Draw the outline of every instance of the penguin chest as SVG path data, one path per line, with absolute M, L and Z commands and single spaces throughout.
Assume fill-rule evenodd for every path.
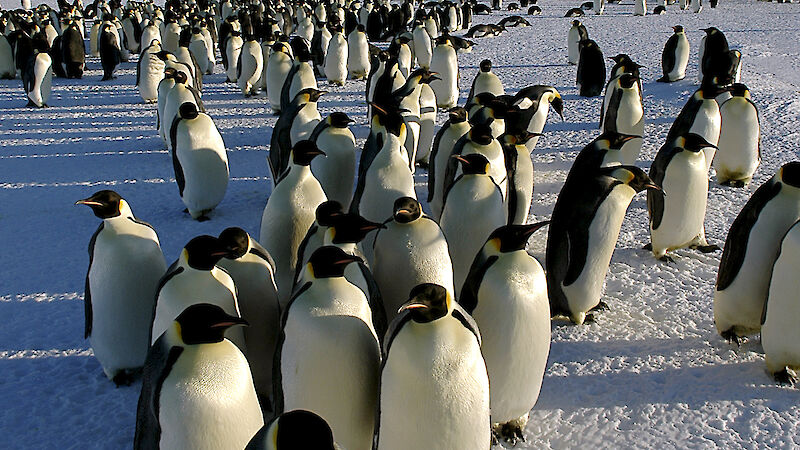
M 197 449 L 243 448 L 264 423 L 255 391 L 248 363 L 236 347 L 228 339 L 218 343 L 186 346 L 163 383 L 159 400 L 159 424 L 161 428 L 160 448 Z
M 397 143 L 393 143 L 394 148 L 383 148 L 376 157 L 367 171 L 364 191 L 359 208 L 363 216 L 369 220 L 381 221 L 392 215 L 392 205 L 397 198 L 405 196 L 416 198 L 413 175 L 409 168 L 409 159 L 405 150 Z
M 760 161 L 758 152 L 760 136 L 760 130 L 757 113 L 754 107 L 743 98 L 732 98 L 724 103 L 721 109 L 721 122 L 719 144 L 719 149 L 715 156 L 714 165 L 718 172 L 725 172 L 717 175 L 723 175 L 732 179 L 738 179 L 751 177 Z
M 505 164 L 505 158 L 501 147 L 498 141 L 494 140 L 490 145 L 476 145 L 470 142 L 465 145 L 462 154 L 465 155 L 475 153 L 481 154 L 486 157 L 490 164 L 489 174 L 491 177 L 500 188 L 505 200 L 507 189 L 507 174 Z M 456 172 L 461 174 L 460 170 Z
M 708 142 L 714 145 L 718 145 L 721 121 L 719 106 L 713 98 L 707 100 L 703 100 L 701 105 L 697 112 L 690 128 L 689 132 L 697 134 L 703 137 Z
M 486 362 L 490 383 L 490 398 L 493 423 L 501 423 L 518 418 L 530 411 L 538 398 L 550 347 L 550 312 L 544 271 L 536 260 L 523 250 L 504 254 L 485 272 L 478 291 L 478 302 L 473 315 L 481 331 L 482 339 L 481 350 Z
M 670 73 L 668 77 L 672 80 L 682 79 L 685 75 L 686 68 L 688 64 L 690 47 L 688 40 L 684 35 L 677 40 L 677 45 L 675 49 L 675 64 Z
M 449 315 L 430 324 L 420 324 L 410 321 L 401 329 L 392 342 L 381 376 L 380 411 L 380 425 L 378 437 L 378 449 L 430 448 L 432 442 L 440 448 L 455 449 L 485 449 L 490 441 L 489 412 L 489 389 L 486 368 L 476 337 L 456 319 Z
M 787 366 L 794 368 L 800 367 L 800 330 L 797 326 L 800 315 L 800 306 L 797 300 L 797 293 L 800 288 L 797 275 L 797 268 L 800 263 L 800 227 L 794 225 L 784 237 L 781 247 L 780 255 L 775 262 L 769 292 L 769 297 L 766 306 L 766 319 L 761 328 L 761 338 L 767 361 L 767 366 L 770 371 L 780 370 Z
M 320 115 L 315 105 L 310 104 L 299 110 L 295 118 L 292 122 L 290 128 L 290 140 L 292 145 L 294 145 L 301 140 L 308 139 L 314 129 L 321 119 Z
M 474 94 L 485 92 L 493 93 L 495 96 L 502 95 L 505 93 L 501 83 L 498 77 L 491 73 L 480 73 L 475 80 L 474 90 Z
M 617 131 L 621 133 L 639 136 L 643 136 L 644 130 L 643 109 L 639 93 L 638 87 L 629 89 L 623 89 L 623 93 L 619 105 L 616 105 L 617 109 L 616 120 Z
M 157 90 L 159 82 L 163 79 L 163 76 L 165 67 L 165 63 L 151 53 L 144 55 L 144 58 L 141 64 L 143 73 L 140 74 L 140 86 L 144 84 L 148 86 L 149 89 Z M 152 97 L 155 98 L 156 94 Z
M 189 210 L 199 212 L 212 209 L 220 203 L 226 191 L 229 177 L 229 168 L 224 143 L 219 133 L 210 118 L 204 115 L 190 121 L 182 120 L 178 125 L 176 135 L 174 151 L 180 164 L 184 179 L 182 198 Z
M 576 280 L 568 285 L 561 284 L 568 301 L 572 313 L 586 312 L 598 304 L 601 298 L 604 281 L 619 234 L 621 225 L 627 208 L 635 192 L 626 185 L 618 185 L 612 189 L 594 213 L 589 226 L 587 230 L 577 230 L 581 234 L 585 233 L 586 241 L 586 248 L 580 248 L 576 253 L 585 255 L 585 260 Z M 570 266 L 581 263 L 570 261 Z
M 708 189 L 708 182 L 705 158 L 702 152 L 697 153 L 683 151 L 672 158 L 666 169 L 662 187 L 665 193 L 663 215 L 661 224 L 652 234 L 654 247 L 673 249 L 682 247 L 702 232 L 705 214 Z

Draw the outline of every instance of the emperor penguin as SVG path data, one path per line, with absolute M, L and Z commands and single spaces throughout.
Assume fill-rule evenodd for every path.
M 136 84 L 138 87 L 140 95 L 146 103 L 155 103 L 158 98 L 158 88 L 159 84 L 164 77 L 165 63 L 156 56 L 155 54 L 161 51 L 161 47 L 159 41 L 153 41 L 144 48 L 137 63 L 137 73 Z
M 692 10 L 694 13 L 698 13 L 702 11 L 702 0 L 692 0 L 691 2 L 692 6 Z
M 161 34 L 159 29 L 157 25 L 151 23 L 142 29 L 142 34 L 140 39 L 142 44 L 141 47 L 142 52 L 147 45 L 151 45 L 154 40 L 161 42 L 162 40 Z
M 243 448 L 264 423 L 248 363 L 241 351 L 223 336 L 230 327 L 248 323 L 237 315 L 228 313 L 217 305 L 198 302 L 185 308 L 150 348 L 144 370 L 142 389 L 138 400 L 134 449 L 173 448 Z M 201 295 L 198 300 L 207 298 Z
M 311 170 L 319 181 L 328 199 L 337 201 L 343 205 L 350 205 L 355 181 L 356 157 L 356 144 L 354 135 L 347 125 L 355 121 L 342 112 L 333 112 L 324 120 L 319 122 L 311 133 L 308 139 L 316 144 L 318 148 L 326 154 L 326 158 L 316 158 L 312 161 Z
M 482 335 L 481 352 L 485 360 L 490 383 L 490 399 L 491 419 L 494 436 L 513 443 L 523 438 L 523 430 L 528 420 L 529 413 L 538 400 L 550 347 L 551 329 L 546 277 L 540 263 L 526 251 L 527 241 L 534 232 L 550 223 L 546 221 L 529 225 L 507 225 L 494 230 L 473 261 L 458 301 L 477 323 Z
M 800 219 L 800 162 L 795 161 L 783 165 L 773 177 L 758 188 L 744 206 L 730 227 L 725 244 L 717 276 L 714 300 L 714 321 L 718 332 L 727 340 L 739 343 L 739 337 L 758 332 L 761 328 L 762 311 L 767 300 L 772 267 L 780 251 L 781 239 L 795 222 Z
M 732 84 L 729 90 L 732 97 L 720 105 L 720 135 L 718 145 L 719 149 L 714 158 L 713 166 L 716 170 L 717 181 L 724 186 L 743 187 L 750 182 L 761 160 L 760 143 L 760 120 L 757 106 L 751 99 L 749 89 L 743 84 Z
M 302 140 L 308 139 L 315 128 L 321 122 L 321 117 L 317 108 L 317 103 L 320 97 L 327 92 L 311 88 L 306 88 L 297 93 L 289 104 L 284 105 L 279 118 L 273 129 L 270 141 L 270 150 L 268 161 L 275 185 L 279 181 L 281 176 L 288 166 L 290 160 L 289 156 L 292 146 Z
M 429 83 L 423 83 L 421 86 L 419 101 L 420 113 L 420 128 L 416 154 L 415 157 L 416 163 L 426 167 L 429 163 L 429 158 L 434 138 L 434 133 L 437 111 L 438 111 L 435 94 Z
M 427 283 L 414 287 L 392 323 L 383 346 L 383 361 L 380 378 L 380 390 L 374 448 L 378 450 L 406 449 L 411 448 L 488 449 L 491 445 L 489 383 L 485 361 L 480 351 L 481 340 L 477 325 L 470 315 L 458 305 L 443 286 Z
M 23 82 L 23 86 L 28 98 L 28 102 L 27 106 L 31 106 L 41 108 L 46 107 L 51 95 L 51 89 L 53 73 L 52 60 L 49 54 L 45 51 L 41 51 L 35 50 L 30 56 L 26 66 L 22 69 L 21 76 Z
M 297 255 L 297 264 L 293 282 L 295 286 L 300 275 L 311 254 L 317 249 L 323 246 L 323 240 L 328 228 L 332 225 L 335 218 L 345 213 L 342 204 L 334 200 L 328 200 L 319 204 L 315 211 L 315 219 L 306 234 L 298 248 Z
M 667 41 L 663 50 L 661 62 L 663 76 L 656 81 L 661 82 L 672 82 L 682 80 L 685 76 L 686 68 L 688 64 L 690 47 L 689 42 L 681 25 L 672 26 L 674 33 Z
M 490 60 L 486 59 L 480 62 L 480 64 L 478 73 L 473 80 L 471 89 L 468 95 L 466 103 L 469 104 L 475 95 L 484 92 L 489 92 L 496 96 L 504 95 L 505 93 L 502 83 L 497 75 L 492 72 L 492 64 Z
M 101 30 L 102 21 L 98 17 L 94 22 L 90 30 L 89 43 L 89 54 L 94 57 L 100 57 L 99 46 L 100 28 Z
M 237 78 L 239 87 L 245 97 L 249 97 L 257 94 L 259 89 L 258 82 L 261 78 L 261 72 L 263 68 L 263 57 L 261 51 L 261 45 L 251 34 L 243 44 L 239 57 L 239 61 L 237 64 Z
M 443 181 L 450 157 L 459 140 L 465 137 L 471 128 L 468 118 L 468 113 L 466 109 L 457 106 L 448 112 L 449 118 L 439 130 L 435 136 L 429 161 L 428 178 L 428 202 L 434 219 L 439 221 L 444 195 Z
M 728 52 L 729 46 L 727 39 L 722 31 L 715 27 L 710 27 L 702 30 L 707 34 L 702 39 L 699 47 L 698 56 L 699 67 L 698 68 L 698 80 L 702 82 L 705 78 L 705 73 L 707 68 L 714 58 Z
M 488 160 L 490 169 L 488 173 L 500 188 L 505 201 L 508 187 L 508 176 L 506 168 L 506 157 L 499 141 L 493 137 L 491 128 L 485 124 L 480 123 L 474 125 L 469 132 L 465 141 L 461 141 L 454 149 L 444 174 L 443 187 L 446 192 L 460 173 L 459 162 L 454 156 L 476 153 L 482 154 Z
M 384 223 L 385 228 L 377 230 L 374 240 L 366 243 L 372 246 L 372 260 L 370 264 L 381 292 L 387 320 L 391 322 L 397 314 L 398 309 L 407 299 L 407 294 L 414 286 L 425 283 L 433 283 L 444 287 L 451 296 L 455 295 L 452 264 L 443 232 L 437 222 L 423 213 L 420 203 L 416 199 L 409 197 L 401 197 L 394 201 L 394 211 L 392 217 Z
M 593 97 L 601 94 L 605 83 L 606 69 L 603 54 L 596 42 L 592 40 L 589 39 L 580 41 L 580 54 L 577 71 L 576 82 L 579 91 L 579 95 L 585 97 Z
M 101 364 L 107 377 L 118 385 L 131 383 L 133 374 L 144 365 L 149 346 L 148 331 L 152 318 L 155 292 L 160 278 L 167 269 L 156 231 L 148 224 L 135 218 L 129 204 L 116 192 L 102 189 L 91 196 L 75 203 L 91 207 L 94 215 L 103 220 L 89 241 L 89 267 L 87 271 L 84 297 L 85 325 L 84 337 L 89 339 L 95 356 Z
M 262 215 L 259 241 L 278 264 L 275 277 L 282 309 L 286 306 L 291 296 L 299 246 L 314 221 L 316 207 L 327 200 L 319 181 L 315 178 L 309 167 L 313 159 L 319 155 L 324 155 L 312 141 L 299 141 L 292 149 L 290 156 L 292 162 L 270 194 Z
M 392 44 L 397 46 L 396 55 L 398 62 L 398 68 L 404 77 L 408 77 L 413 68 L 414 56 L 411 45 L 411 39 L 406 35 L 400 35 Z M 391 52 L 391 45 L 390 50 Z
M 205 74 L 209 74 L 213 73 L 213 69 L 215 62 L 215 57 L 213 54 L 213 44 L 210 48 L 201 28 L 196 27 L 192 29 L 191 40 L 188 48 L 191 53 L 198 64 L 199 72 Z
M 165 50 L 173 53 L 176 51 L 179 44 L 179 40 L 181 29 L 180 25 L 176 22 L 174 18 L 167 18 L 167 21 L 161 33 L 162 37 L 162 43 Z
M 250 325 L 243 330 L 246 347 L 245 355 L 250 365 L 256 390 L 265 409 L 272 411 L 269 399 L 272 393 L 273 360 L 280 326 L 280 310 L 277 289 L 274 278 L 277 265 L 267 251 L 243 229 L 236 227 L 230 227 L 221 232 L 218 237 L 228 252 L 216 265 L 229 273 L 235 284 L 242 318 L 248 321 Z
M 175 59 L 190 69 L 194 81 L 193 85 L 198 91 L 202 91 L 202 82 L 205 71 L 200 70 L 200 66 L 196 58 L 189 48 L 192 38 L 192 32 L 190 27 L 186 26 L 181 32 L 178 46 L 174 53 Z
M 170 138 L 174 171 L 181 198 L 193 219 L 200 221 L 208 220 L 208 213 L 222 201 L 227 188 L 229 177 L 229 170 L 225 144 L 212 118 L 204 113 L 200 113 L 196 104 L 192 102 L 185 102 L 180 107 L 170 129 Z
M 281 94 L 283 86 L 293 65 L 293 60 L 290 47 L 284 42 L 278 41 L 273 45 L 271 54 L 268 60 L 266 72 L 267 82 L 267 91 L 270 103 L 273 113 L 280 113 L 281 109 Z
M 431 38 L 425 29 L 424 25 L 420 22 L 418 22 L 413 30 L 412 35 L 413 53 L 420 67 L 424 69 L 430 69 L 430 66 L 432 58 L 432 50 L 433 48 Z
M 562 97 L 555 87 L 546 85 L 535 85 L 521 89 L 514 97 L 514 105 L 519 108 L 519 117 L 514 119 L 510 118 L 506 121 L 509 132 L 516 133 L 526 130 L 535 135 L 525 142 L 529 151 L 533 151 L 544 128 L 551 106 L 563 121 L 564 117 L 564 106 Z M 520 123 L 517 125 L 512 123 L 516 121 Z
M 324 74 L 328 81 L 339 86 L 343 85 L 348 76 L 347 65 L 349 50 L 348 43 L 344 36 L 343 31 L 341 26 L 337 26 L 334 30 L 329 41 L 324 61 Z
M 160 130 L 163 130 L 165 141 L 169 150 L 172 151 L 171 127 L 175 119 L 178 115 L 179 108 L 186 102 L 194 103 L 199 111 L 205 113 L 205 109 L 199 92 L 193 87 L 187 84 L 187 80 L 186 75 L 182 72 L 176 72 L 174 76 L 175 84 L 168 92 L 164 103 L 163 115 L 159 116 Z
M 235 30 L 231 31 L 226 43 L 225 49 L 227 65 L 226 70 L 226 82 L 237 82 L 238 78 L 237 79 L 239 56 L 241 53 L 244 43 L 241 32 Z
M 575 158 L 568 174 L 568 178 L 576 174 L 586 171 L 592 171 L 598 168 L 619 165 L 634 165 L 638 154 L 638 150 L 632 152 L 628 151 L 631 147 L 626 145 L 631 141 L 637 140 L 641 141 L 642 136 L 622 134 L 615 131 L 605 131 L 594 139 L 581 150 Z
M 596 15 L 600 15 L 603 14 L 606 1 L 604 0 L 593 0 L 593 4 L 592 9 Z
M 600 126 L 601 133 L 608 131 L 625 135 L 639 136 L 634 139 L 624 143 L 622 150 L 626 164 L 632 164 L 637 159 L 642 147 L 644 131 L 644 113 L 641 93 L 638 82 L 639 78 L 630 73 L 625 73 L 612 79 L 606 87 Z
M 0 79 L 14 79 L 16 76 L 16 66 L 14 60 L 14 56 L 12 48 L 6 36 L 0 33 Z
M 700 136 L 711 145 L 703 149 L 707 174 L 711 167 L 719 139 L 721 120 L 720 112 L 716 97 L 728 89 L 712 84 L 704 84 L 691 96 L 673 123 L 667 135 L 667 142 L 687 133 L 693 133 Z
M 228 254 L 228 250 L 224 244 L 215 237 L 207 235 L 201 235 L 191 239 L 183 248 L 179 257 L 167 270 L 159 282 L 155 296 L 155 302 L 150 329 L 150 341 L 153 345 L 161 335 L 170 329 L 174 320 L 186 308 L 196 303 L 209 302 L 221 308 L 229 315 L 241 316 L 236 295 L 236 288 L 233 280 L 228 273 L 215 266 L 221 259 Z M 241 349 L 246 349 L 242 329 L 228 331 L 227 337 Z
M 663 192 L 648 192 L 647 202 L 651 234 L 650 248 L 656 258 L 666 261 L 672 260 L 665 252 L 686 247 L 691 247 L 706 253 L 719 250 L 719 246 L 707 244 L 704 231 L 704 220 L 707 203 L 708 183 L 708 171 L 703 149 L 713 145 L 700 135 L 688 133 L 667 141 L 658 152 L 651 166 L 649 175 L 655 183 L 663 188 Z
M 349 75 L 351 79 L 361 79 L 366 77 L 370 70 L 369 50 L 364 25 L 359 25 L 347 36 L 348 46 L 348 54 L 347 63 Z
M 324 73 L 324 62 L 326 54 L 332 35 L 327 25 L 324 21 L 322 21 L 317 23 L 310 46 L 311 50 L 314 70 L 316 74 L 321 75 Z
M 503 150 L 507 179 L 506 208 L 508 212 L 508 223 L 521 225 L 526 223 L 531 204 L 534 186 L 534 166 L 528 149 L 525 144 L 530 139 L 534 137 L 533 133 L 525 131 L 519 134 L 513 134 L 505 133 L 498 138 Z
M 761 340 L 765 354 L 766 367 L 769 374 L 782 384 L 786 383 L 793 384 L 798 380 L 796 370 L 800 369 L 800 351 L 797 344 L 799 335 L 794 319 L 798 316 L 797 293 L 800 286 L 796 274 L 796 270 L 800 261 L 800 222 L 795 222 L 783 237 L 777 257 L 772 270 L 768 297 L 765 303 L 761 323 Z
M 472 261 L 492 231 L 507 223 L 507 215 L 500 187 L 490 175 L 491 168 L 488 159 L 481 153 L 471 153 L 463 156 L 454 154 L 462 166 L 462 173 L 453 183 L 445 193 L 440 224 L 444 235 L 447 241 L 453 267 L 454 286 L 458 289 L 462 287 Z
M 399 109 L 405 123 L 407 132 L 404 146 L 408 153 L 409 161 L 409 168 L 413 174 L 421 127 L 420 118 L 421 110 L 420 106 L 422 89 L 423 84 L 427 84 L 432 83 L 439 79 L 435 74 L 425 69 L 417 69 L 410 74 L 403 85 L 392 93 L 392 97 L 399 105 Z
M 175 78 L 178 72 L 173 68 L 166 67 L 163 71 L 163 75 L 161 79 L 158 83 L 157 91 L 156 126 L 160 136 L 166 144 L 168 142 L 167 129 L 166 125 L 161 122 L 165 120 L 164 112 L 166 105 L 168 96 L 170 92 L 175 85 Z
M 436 96 L 437 106 L 441 108 L 450 108 L 456 105 L 459 95 L 459 71 L 458 67 L 457 54 L 449 39 L 445 37 L 440 37 L 435 40 L 435 46 L 433 50 L 430 66 L 430 70 L 438 75 L 439 79 L 431 82 L 431 86 Z
M 618 165 L 577 172 L 574 176 L 568 177 L 558 197 L 552 215 L 546 251 L 547 282 L 551 316 L 564 316 L 574 323 L 580 325 L 595 318 L 588 312 L 605 307 L 601 299 L 605 279 L 626 211 L 636 193 L 648 189 L 648 195 L 662 195 L 661 188 L 640 169 L 634 166 Z
M 317 85 L 315 75 L 312 66 L 311 55 L 304 43 L 301 48 L 295 51 L 295 57 L 292 68 L 288 73 L 280 92 L 281 109 L 286 108 L 289 103 L 294 99 L 296 95 L 305 89 L 313 88 L 317 89 Z
M 579 52 L 580 48 L 579 45 L 580 41 L 589 39 L 587 29 L 578 19 L 572 21 L 572 25 L 568 33 L 567 43 L 568 45 L 568 62 L 572 65 L 577 65 L 579 60 Z
M 372 310 L 362 291 L 343 277 L 347 264 L 361 260 L 333 246 L 324 246 L 314 252 L 305 268 L 303 278 L 307 280 L 295 293 L 285 308 L 276 358 L 275 398 L 278 412 L 305 409 L 320 415 L 329 423 L 338 443 L 345 448 L 369 448 L 372 442 L 377 403 L 381 357 L 379 340 L 372 322 Z
M 301 441 L 303 445 L 318 450 L 339 450 L 339 447 L 335 444 L 333 434 L 329 424 L 320 416 L 310 411 L 304 410 L 294 410 L 282 414 L 263 426 L 253 437 L 247 445 L 244 450 L 293 450 Z
M 64 30 L 61 37 L 61 49 L 62 53 L 61 57 L 66 77 L 72 79 L 81 79 L 85 68 L 85 53 L 83 39 L 78 26 L 77 21 L 72 21 Z

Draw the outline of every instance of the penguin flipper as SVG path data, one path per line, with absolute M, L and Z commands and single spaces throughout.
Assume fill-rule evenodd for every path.
M 197 89 L 191 86 L 187 86 L 187 87 L 193 95 L 196 104 L 199 112 L 204 113 L 206 112 L 206 110 L 203 102 L 199 92 Z
M 507 206 L 507 224 L 511 224 L 515 223 L 516 216 L 519 199 L 519 191 L 517 190 L 515 177 L 518 155 L 516 151 L 513 147 L 506 147 L 504 144 L 503 148 L 507 178 L 507 196 L 506 200 Z M 519 218 L 520 224 L 524 222 L 526 218 Z
M 136 428 L 134 439 L 134 449 L 143 450 L 158 449 L 159 445 L 161 430 L 159 419 L 160 404 L 159 399 L 162 386 L 178 358 L 183 353 L 183 347 L 175 346 L 169 347 L 165 335 L 161 335 L 149 350 L 143 370 L 143 383 L 137 406 Z
M 294 76 L 299 69 L 299 62 L 298 64 L 294 64 L 287 75 L 281 90 L 280 97 L 280 101 L 281 111 L 288 107 L 292 99 L 289 98 L 289 93 Z
M 475 322 L 474 318 L 461 307 L 458 303 L 453 303 L 453 310 L 451 315 L 458 320 L 469 330 L 474 334 L 477 340 L 478 345 L 481 346 L 482 340 L 477 323 Z
M 153 304 L 152 313 L 151 317 L 154 319 L 157 310 L 158 302 L 158 298 L 161 291 L 166 284 L 168 282 L 174 277 L 185 271 L 183 267 L 179 267 L 179 262 L 177 259 L 167 270 L 166 272 L 159 281 L 155 296 L 155 301 Z M 150 324 L 148 336 L 149 336 L 148 341 L 153 343 L 153 330 L 154 320 Z
M 429 156 L 428 181 L 428 193 L 427 202 L 432 202 L 435 190 L 435 181 L 436 165 L 435 163 L 442 137 L 444 133 L 451 125 L 451 121 L 448 119 L 438 131 L 435 136 L 432 145 L 431 152 Z
M 665 81 L 669 81 L 668 78 L 668 74 L 674 69 L 676 64 L 675 53 L 677 48 L 678 40 L 678 36 L 673 34 L 668 40 L 662 53 L 662 67 L 663 77 L 662 77 Z
M 172 159 L 175 177 L 179 190 L 180 195 L 182 198 L 185 187 L 185 176 L 179 159 L 177 153 L 177 130 L 182 118 L 178 116 L 176 116 L 170 129 L 170 136 Z
M 321 120 L 315 127 L 312 132 L 308 138 L 312 142 L 316 143 L 319 136 L 324 130 L 330 127 L 330 124 L 325 120 Z
M 89 277 L 93 260 L 93 255 L 97 237 L 104 227 L 104 221 L 102 221 L 90 239 L 88 250 L 89 254 L 89 268 L 88 266 L 85 282 L 84 307 L 85 317 L 85 326 L 84 339 L 88 338 L 91 334 L 92 329 L 93 313 L 90 288 Z
M 293 284 L 297 283 L 300 277 L 301 270 L 303 269 L 303 263 L 305 259 L 305 252 L 309 242 L 311 238 L 319 229 L 319 227 L 315 221 L 309 229 L 301 242 L 298 247 L 297 254 L 297 260 L 298 264 L 296 265 L 295 272 L 293 279 Z
M 445 170 L 445 175 L 442 181 L 442 187 L 445 199 L 451 187 L 456 181 L 455 175 L 458 167 L 458 161 L 451 157 L 455 155 L 462 155 L 465 144 L 469 141 L 469 134 L 465 134 L 455 144 L 447 160 L 447 166 Z
M 495 262 L 500 258 L 495 254 L 486 259 L 484 251 L 479 251 L 472 263 L 463 285 L 459 293 L 458 303 L 471 315 L 477 306 L 478 302 L 478 293 L 481 282 L 486 272 L 491 266 Z
M 373 326 L 378 336 L 379 342 L 387 332 L 387 319 L 381 293 L 378 285 L 368 267 L 362 261 L 358 266 L 363 277 L 367 283 L 367 298 L 372 314 L 372 318 Z
M 370 134 L 367 138 L 361 153 L 358 170 L 358 174 L 355 191 L 349 207 L 349 213 L 359 213 L 360 201 L 363 195 L 366 185 L 366 174 L 377 154 L 383 146 L 383 137 L 380 133 L 376 136 Z

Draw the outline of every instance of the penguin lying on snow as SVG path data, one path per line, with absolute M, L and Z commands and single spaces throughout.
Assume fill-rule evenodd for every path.
M 585 15 L 582 9 L 580 8 L 571 8 L 565 13 L 564 17 L 581 17 Z
M 527 20 L 522 17 L 517 15 L 502 18 L 498 24 L 498 25 L 504 28 L 511 27 L 526 26 L 530 26 L 530 24 Z
M 489 25 L 476 25 L 470 28 L 464 36 L 470 38 L 479 38 L 483 37 L 496 36 L 501 34 L 506 29 L 501 25 L 487 24 Z

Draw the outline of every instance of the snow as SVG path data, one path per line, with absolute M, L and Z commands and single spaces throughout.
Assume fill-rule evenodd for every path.
M 84 80 L 56 79 L 49 109 L 28 109 L 20 80 L 0 80 L 0 141 L 3 175 L 0 181 L 0 214 L 5 262 L 0 285 L 0 316 L 6 319 L 0 331 L 0 446 L 4 448 L 119 448 L 132 446 L 139 383 L 118 389 L 104 377 L 83 336 L 83 292 L 88 240 L 99 222 L 88 209 L 72 204 L 100 189 L 115 189 L 128 200 L 137 216 L 157 229 L 168 262 L 174 260 L 183 244 L 198 234 L 214 234 L 234 224 L 256 234 L 270 188 L 266 158 L 271 128 L 276 121 L 263 97 L 244 99 L 235 84 L 226 84 L 221 69 L 205 80 L 203 98 L 226 143 L 232 178 L 225 198 L 206 223 L 197 223 L 183 213 L 169 157 L 155 129 L 155 105 L 143 105 L 134 84 L 135 62 L 123 63 L 116 80 L 101 83 L 99 61 L 90 58 Z M 607 278 L 605 298 L 611 310 L 600 314 L 596 325 L 574 326 L 554 321 L 552 347 L 541 394 L 518 448 L 625 447 L 787 447 L 800 445 L 800 390 L 776 384 L 766 373 L 761 347 L 756 336 L 737 349 L 715 334 L 712 312 L 713 287 L 720 255 L 678 250 L 673 265 L 659 262 L 641 248 L 649 239 L 644 193 L 636 196 L 626 216 Z M 674 117 L 697 86 L 697 47 L 705 27 L 716 25 L 743 54 L 742 81 L 748 85 L 761 114 L 763 160 L 751 185 L 743 189 L 724 188 L 711 181 L 705 227 L 710 242 L 722 245 L 731 222 L 754 190 L 784 163 L 797 158 L 796 150 L 800 144 L 800 42 L 796 38 L 800 14 L 798 5 L 732 0 L 696 15 L 672 5 L 664 16 L 633 17 L 633 2 L 607 5 L 604 15 L 581 18 L 606 56 L 628 52 L 643 68 L 646 125 L 643 151 L 636 165 L 648 169 Z M 481 59 L 489 58 L 509 93 L 531 84 L 554 84 L 565 98 L 565 121 L 552 114 L 533 156 L 536 169 L 531 221 L 548 218 L 573 158 L 596 134 L 601 98 L 580 99 L 574 85 L 575 67 L 566 65 L 566 37 L 571 19 L 562 17 L 575 2 L 549 0 L 541 2 L 543 16 L 527 16 L 533 27 L 511 29 L 499 37 L 479 39 L 472 52 L 460 55 L 462 102 Z M 672 84 L 659 84 L 661 51 L 675 24 L 683 24 L 693 50 L 686 80 Z M 361 145 L 367 133 L 363 82 L 349 82 L 342 87 L 324 86 L 332 92 L 321 98 L 320 112 L 343 111 L 357 120 L 353 130 Z M 540 232 L 531 240 L 530 252 L 543 262 L 546 233 Z M 426 174 L 419 170 L 416 179 L 419 198 L 425 198 Z M 496 22 L 506 13 L 474 17 L 474 24 Z

